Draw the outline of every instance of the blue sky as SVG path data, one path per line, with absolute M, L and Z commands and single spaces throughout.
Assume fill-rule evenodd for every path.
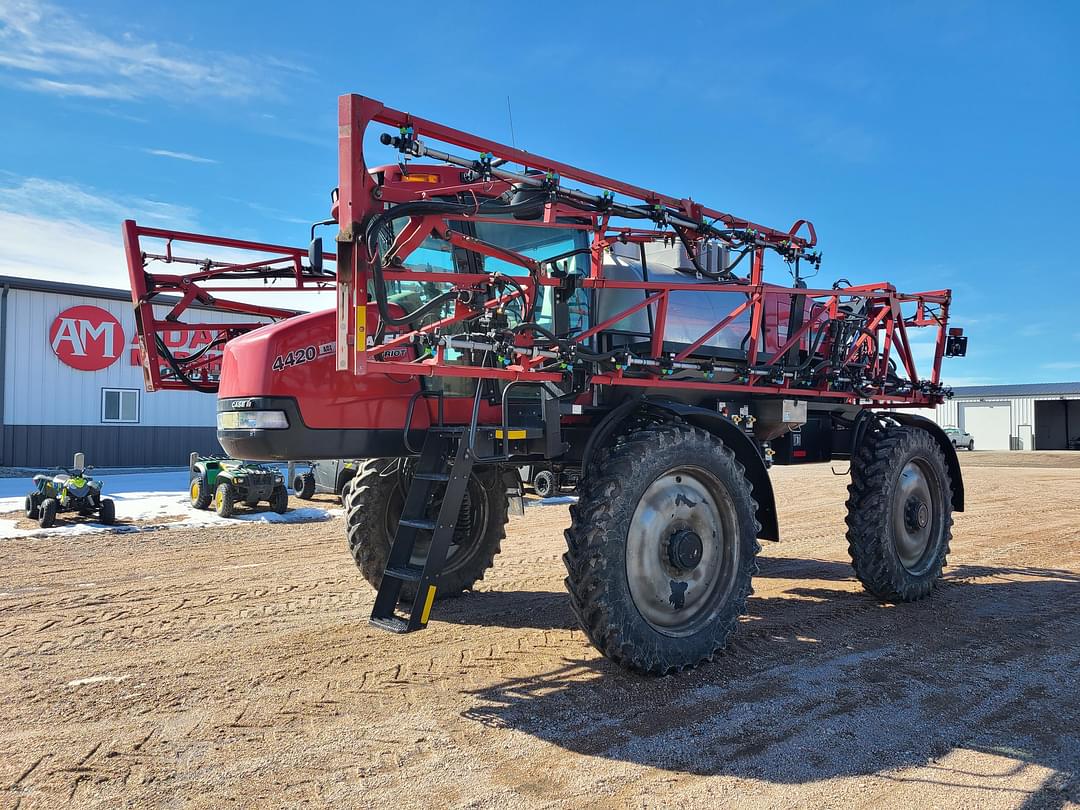
M 891 281 L 904 290 L 954 288 L 954 321 L 971 335 L 969 358 L 945 362 L 946 380 L 955 384 L 1080 379 L 1080 303 L 1074 266 L 1080 224 L 1080 5 L 1069 3 L 779 3 L 765 9 L 739 4 L 681 2 L 677 15 L 659 3 L 376 3 L 337 4 L 88 2 L 51 4 L 30 0 L 0 1 L 0 273 L 124 286 L 126 274 L 119 251 L 120 219 L 286 243 L 305 243 L 307 222 L 326 217 L 329 191 L 336 183 L 336 95 L 353 91 L 492 138 L 510 140 L 505 99 L 510 95 L 518 146 L 780 227 L 804 216 L 815 221 L 825 259 L 820 280 Z

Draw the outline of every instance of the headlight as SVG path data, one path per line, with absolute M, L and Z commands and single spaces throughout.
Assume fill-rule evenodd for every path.
M 274 478 L 275 483 L 282 483 L 283 481 L 283 477 L 277 474 Z
M 217 430 L 283 429 L 289 428 L 289 424 L 285 412 L 277 410 L 269 411 L 220 411 L 217 415 Z

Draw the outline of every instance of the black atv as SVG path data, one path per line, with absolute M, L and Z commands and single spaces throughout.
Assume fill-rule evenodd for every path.
M 38 474 L 33 477 L 34 491 L 27 495 L 25 501 L 25 513 L 27 517 L 38 521 L 41 528 L 48 528 L 54 525 L 57 514 L 64 512 L 76 512 L 83 517 L 98 516 L 100 523 L 111 524 L 115 522 L 115 504 L 110 498 L 101 498 L 102 482 L 91 477 L 92 465 L 79 468 L 58 467 L 59 473 L 54 475 Z

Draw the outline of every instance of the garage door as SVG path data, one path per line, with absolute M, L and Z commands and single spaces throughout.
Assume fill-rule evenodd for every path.
M 1010 450 L 1011 405 L 1007 403 L 961 403 L 960 408 L 960 428 L 973 435 L 976 449 Z

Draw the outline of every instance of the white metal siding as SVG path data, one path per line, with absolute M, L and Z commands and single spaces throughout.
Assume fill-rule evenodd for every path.
M 1034 402 L 1047 400 L 1080 399 L 1080 395 L 1042 395 L 1039 396 L 989 397 L 958 397 L 948 400 L 936 409 L 935 421 L 942 426 L 960 426 L 959 412 L 961 405 L 969 403 L 990 402 L 998 403 L 1006 402 L 1011 406 L 1010 427 L 1010 437 L 1020 437 L 1019 425 L 1030 425 L 1033 433 L 1036 431 Z M 976 446 L 980 446 L 979 437 L 975 436 Z M 1025 446 L 1024 450 L 1033 449 Z
M 4 422 L 10 425 L 96 425 L 101 423 L 101 389 L 106 388 L 139 389 L 140 426 L 211 426 L 215 424 L 215 396 L 192 391 L 168 391 L 149 394 L 144 391 L 141 367 L 130 365 L 129 355 L 134 334 L 134 318 L 131 303 L 48 292 L 11 289 L 8 301 L 7 348 L 4 388 L 5 401 Z M 101 371 L 87 372 L 74 369 L 61 362 L 52 351 L 48 337 L 49 328 L 59 313 L 75 305 L 92 305 L 108 311 L 117 318 L 124 330 L 124 351 L 112 365 Z M 199 310 L 198 321 L 214 323 L 236 318 L 226 313 Z M 169 308 L 159 307 L 162 314 Z

